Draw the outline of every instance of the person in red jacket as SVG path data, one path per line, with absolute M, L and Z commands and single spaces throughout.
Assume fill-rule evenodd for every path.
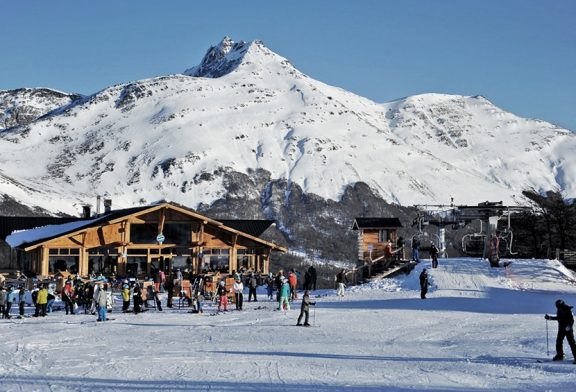
M 65 307 L 66 315 L 71 314 L 75 314 L 73 304 L 74 304 L 75 296 L 74 289 L 72 286 L 72 281 L 68 280 L 65 285 L 62 291 L 62 300 L 64 303 Z
M 292 300 L 297 299 L 297 290 L 296 292 L 297 284 L 297 277 L 293 269 L 291 269 L 288 276 L 288 280 L 290 288 L 290 299 Z

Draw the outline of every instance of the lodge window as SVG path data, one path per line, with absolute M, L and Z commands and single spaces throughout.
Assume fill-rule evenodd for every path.
M 243 269 L 247 270 L 255 268 L 256 250 L 252 249 L 237 249 L 237 267 L 239 271 Z
M 52 248 L 48 250 L 49 256 L 49 273 L 54 273 L 58 271 L 67 271 L 71 273 L 78 273 L 78 265 L 79 259 L 80 249 L 76 248 Z
M 391 233 L 389 230 L 385 229 L 381 229 L 380 231 L 379 229 L 379 240 L 377 240 L 381 243 L 388 242 L 386 241 L 391 240 Z
M 222 273 L 228 273 L 230 266 L 230 250 L 226 248 L 227 249 L 213 248 L 205 248 L 203 252 L 202 263 L 202 271 L 218 271 Z

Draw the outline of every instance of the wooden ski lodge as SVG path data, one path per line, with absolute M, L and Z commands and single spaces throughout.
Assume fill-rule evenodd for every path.
M 269 260 L 272 252 L 287 252 L 286 248 L 260 238 L 261 234 L 274 223 L 269 220 L 234 220 L 218 221 L 202 215 L 188 208 L 172 203 L 166 202 L 154 205 L 110 211 L 91 219 L 80 219 L 57 225 L 52 225 L 14 233 L 7 238 L 7 242 L 15 249 L 16 264 L 24 271 L 30 271 L 41 277 L 47 277 L 64 270 L 82 276 L 101 274 L 141 278 L 159 270 L 170 272 L 175 269 L 199 274 L 213 272 L 229 273 L 243 269 L 264 273 L 269 273 Z

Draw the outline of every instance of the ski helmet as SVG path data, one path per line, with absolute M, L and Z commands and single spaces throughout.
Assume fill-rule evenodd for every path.
M 558 299 L 555 303 L 556 307 L 559 307 L 565 304 L 563 300 L 562 299 Z

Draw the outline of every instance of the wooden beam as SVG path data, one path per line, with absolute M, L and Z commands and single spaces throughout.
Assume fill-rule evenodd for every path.
M 160 218 L 159 216 L 158 233 L 159 234 L 163 233 L 164 226 L 166 218 L 166 208 L 163 208 L 159 210 Z

